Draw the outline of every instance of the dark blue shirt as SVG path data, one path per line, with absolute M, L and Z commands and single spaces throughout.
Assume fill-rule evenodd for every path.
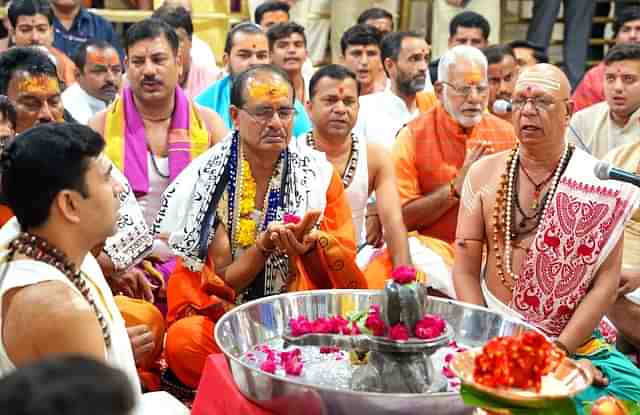
M 89 12 L 82 7 L 68 32 L 55 15 L 53 25 L 55 35 L 53 46 L 62 51 L 69 57 L 73 59 L 78 47 L 89 39 L 95 39 L 104 40 L 113 45 L 118 52 L 122 63 L 124 63 L 124 54 L 118 34 L 113 29 L 112 24 L 102 17 Z

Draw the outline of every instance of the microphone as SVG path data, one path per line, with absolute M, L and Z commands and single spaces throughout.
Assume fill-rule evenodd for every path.
M 622 169 L 616 168 L 612 166 L 609 162 L 603 161 L 599 161 L 594 168 L 594 172 L 597 177 L 602 180 L 613 180 L 625 182 L 640 187 L 640 176 Z
M 493 112 L 497 114 L 506 114 L 512 112 L 512 105 L 510 101 L 500 99 L 495 101 L 494 100 L 493 108 Z

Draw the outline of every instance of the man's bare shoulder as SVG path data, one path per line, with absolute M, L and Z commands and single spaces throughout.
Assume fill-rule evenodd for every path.
M 486 180 L 497 176 L 498 178 L 504 171 L 506 162 L 511 150 L 506 150 L 483 157 L 474 163 L 470 168 L 469 173 L 472 178 L 478 178 L 486 181 Z
M 100 359 L 104 358 L 104 345 L 100 328 L 94 312 L 86 300 L 67 284 L 61 281 L 54 280 L 42 282 L 11 290 L 3 298 L 5 315 L 3 317 L 4 341 L 7 351 L 13 362 L 17 365 L 52 354 L 67 353 L 78 353 Z
M 66 283 L 56 280 L 49 280 L 19 288 L 9 291 L 8 295 L 11 297 L 10 304 L 10 308 L 25 315 L 39 315 L 46 312 L 45 316 L 55 312 L 65 311 L 74 312 L 82 310 L 90 310 L 88 303 Z
M 367 159 L 368 169 L 375 172 L 381 168 L 386 164 L 392 165 L 391 155 L 381 144 L 375 143 L 367 142 Z

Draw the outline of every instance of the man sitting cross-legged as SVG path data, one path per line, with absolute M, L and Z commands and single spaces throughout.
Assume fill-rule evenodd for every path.
M 367 142 L 367 138 L 351 133 L 358 113 L 359 84 L 355 74 L 345 67 L 338 65 L 329 65 L 316 72 L 310 81 L 310 99 L 307 106 L 314 128 L 312 132 L 298 138 L 299 143 L 323 152 L 341 176 L 350 205 L 358 244 L 362 245 L 366 243 L 366 238 L 364 226 L 367 201 L 371 193 L 375 191 L 378 199 L 378 214 L 384 229 L 392 260 L 393 266 L 410 265 L 408 243 L 398 195 L 396 190 L 392 163 L 387 153 L 381 145 Z M 389 275 L 379 275 L 378 285 L 369 280 L 369 286 L 377 285 L 381 287 Z
M 176 269 L 169 279 L 166 354 L 169 365 L 180 381 L 192 388 L 197 387 L 207 355 L 219 351 L 213 339 L 214 324 L 226 311 L 243 302 L 286 291 L 319 288 L 366 288 L 365 278 L 355 264 L 355 244 L 352 217 L 341 180 L 322 153 L 290 144 L 294 111 L 294 89 L 285 72 L 273 65 L 258 65 L 236 75 L 231 91 L 231 115 L 236 128 L 228 137 L 191 163 L 166 190 L 154 229 L 154 233 L 166 238 L 179 259 Z
M 540 64 L 524 70 L 518 79 L 513 100 L 513 122 L 521 144 L 512 150 L 484 158 L 471 167 L 464 184 L 455 245 L 454 283 L 460 300 L 489 307 L 522 319 L 534 325 L 550 337 L 571 356 L 582 359 L 595 376 L 595 385 L 576 396 L 578 406 L 608 394 L 635 402 L 640 400 L 639 370 L 619 352 L 605 342 L 597 329 L 598 324 L 616 300 L 620 274 L 624 225 L 640 202 L 640 190 L 620 182 L 599 180 L 593 173 L 597 159 L 565 142 L 564 133 L 572 111 L 569 81 L 559 68 L 546 64 Z M 483 260 L 483 246 L 486 250 L 486 261 Z

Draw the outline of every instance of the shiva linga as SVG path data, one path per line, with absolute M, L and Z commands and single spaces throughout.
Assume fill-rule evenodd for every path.
M 426 314 L 428 300 L 426 286 L 419 282 L 402 284 L 389 280 L 385 285 L 382 295 L 381 315 L 388 328 L 402 322 L 409 332 L 409 338 L 405 340 L 394 340 L 388 337 L 365 334 L 348 335 L 327 333 L 309 333 L 294 337 L 289 330 L 283 336 L 285 346 L 331 346 L 346 350 L 354 351 L 361 361 L 367 361 L 354 371 L 350 387 L 355 391 L 389 393 L 429 393 L 446 391 L 447 381 L 441 373 L 435 370 L 430 357 L 440 348 L 448 345 L 455 333 L 447 322 L 444 330 L 437 338 L 421 339 L 414 334 L 416 325 Z

